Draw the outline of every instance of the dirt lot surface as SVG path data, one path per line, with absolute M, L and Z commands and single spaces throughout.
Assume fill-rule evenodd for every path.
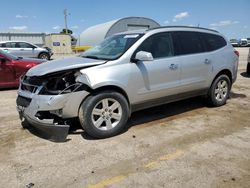
M 222 187 L 229 188 L 241 187 L 250 188 L 250 78 L 245 75 L 247 48 L 239 49 L 241 55 L 238 76 L 237 80 L 232 89 L 231 96 L 226 105 L 218 108 L 210 108 L 205 105 L 202 98 L 195 98 L 141 111 L 133 114 L 129 123 L 130 128 L 120 135 L 107 139 L 96 140 L 88 137 L 81 128 L 69 134 L 67 142 L 61 143 L 55 143 L 37 136 L 28 130 L 21 127 L 15 107 L 16 90 L 0 90 L 0 187 L 87 187 L 92 188 L 115 187 L 152 187 L 200 187 Z

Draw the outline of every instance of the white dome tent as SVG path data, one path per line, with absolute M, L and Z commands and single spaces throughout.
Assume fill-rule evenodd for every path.
M 81 33 L 79 42 L 81 46 L 94 46 L 98 44 L 107 37 L 108 37 L 116 33 L 122 32 L 130 30 L 147 29 L 157 27 L 161 26 L 157 23 L 157 22 L 151 19 L 142 17 L 127 17 L 125 18 L 119 19 L 104 23 L 90 27 Z

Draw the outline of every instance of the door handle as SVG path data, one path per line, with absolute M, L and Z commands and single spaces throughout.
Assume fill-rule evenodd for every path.
M 204 63 L 207 64 L 211 64 L 211 61 L 209 59 L 205 59 Z
M 176 64 L 170 64 L 169 69 L 174 70 L 178 69 L 178 65 Z
M 24 49 L 20 49 L 20 51 L 24 51 Z

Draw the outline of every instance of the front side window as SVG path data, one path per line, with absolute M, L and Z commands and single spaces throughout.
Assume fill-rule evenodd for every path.
M 160 33 L 151 36 L 144 41 L 139 47 L 136 51 L 135 53 L 142 51 L 150 52 L 152 55 L 154 59 L 168 57 L 170 57 L 174 55 L 172 41 L 171 34 L 169 33 Z
M 20 48 L 33 48 L 34 46 L 30 44 L 24 42 L 20 42 L 19 44 Z
M 99 59 L 108 60 L 113 60 L 118 58 L 126 52 L 142 35 L 143 34 L 121 34 L 119 35 L 115 35 L 104 40 L 101 44 L 96 46 L 97 47 L 92 48 L 81 54 L 82 57 L 87 58 Z

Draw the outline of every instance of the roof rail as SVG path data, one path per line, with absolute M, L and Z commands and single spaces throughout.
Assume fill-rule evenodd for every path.
M 168 28 L 187 28 L 200 29 L 204 30 L 211 31 L 218 33 L 220 33 L 218 31 L 211 29 L 201 27 L 187 26 L 161 26 L 159 27 L 151 28 L 146 31 L 148 31 L 157 29 Z

